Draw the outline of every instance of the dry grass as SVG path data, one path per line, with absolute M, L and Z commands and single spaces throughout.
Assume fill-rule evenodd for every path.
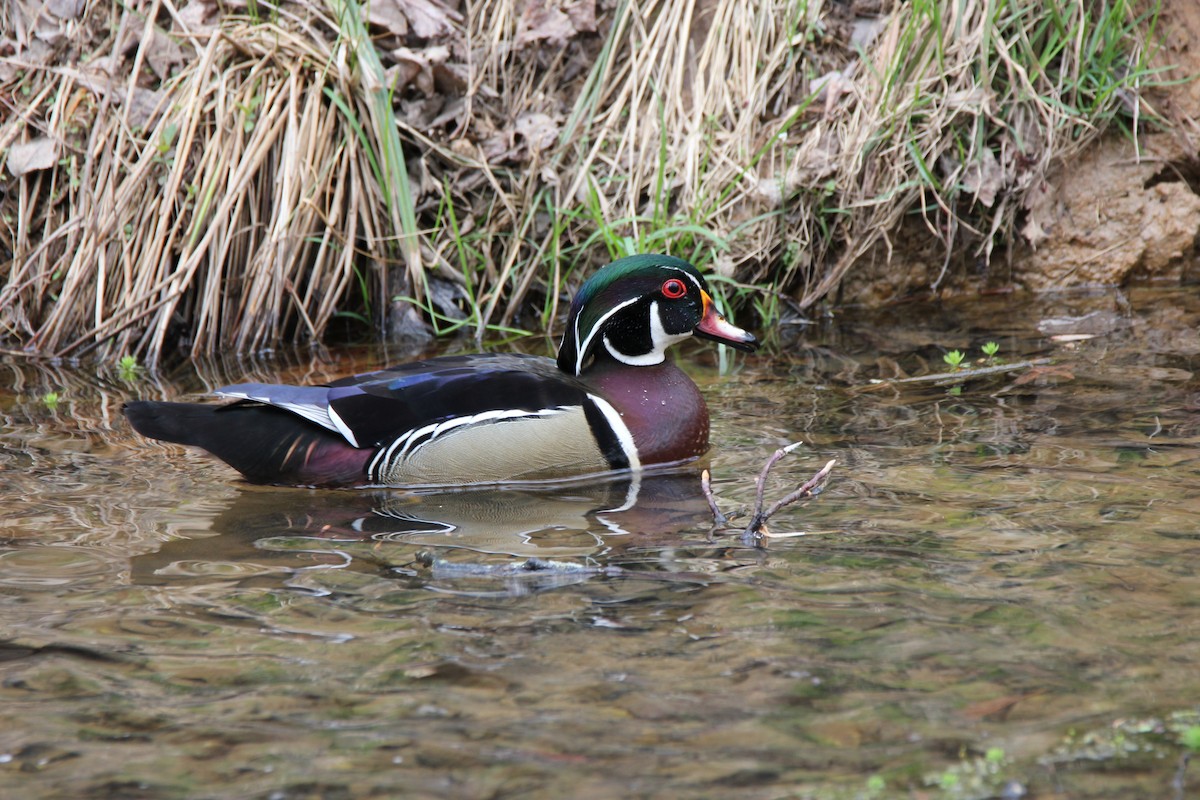
M 788 293 L 802 309 L 818 301 L 915 209 L 947 247 L 968 242 L 985 254 L 1011 234 L 1026 194 L 1052 163 L 1084 147 L 1115 115 L 1140 110 L 1141 35 L 1126 2 L 1062 3 L 913 0 L 853 21 L 842 4 L 797 0 L 625 1 L 606 12 L 589 0 L 568 3 L 467 0 L 453 10 L 433 0 L 379 0 L 370 5 L 370 41 L 355 3 L 252 5 L 232 14 L 194 0 L 184 7 L 154 0 L 115 7 L 89 2 L 75 20 L 58 19 L 42 5 L 6 5 L 0 28 L 15 31 L 11 56 L 0 58 L 1 146 L 27 145 L 7 152 L 0 243 L 0 327 L 10 343 L 44 355 L 77 356 L 94 349 L 155 361 L 177 343 L 193 354 L 259 351 L 285 341 L 320 338 L 339 312 L 402 334 L 404 311 L 415 305 L 438 330 L 549 326 L 575 273 L 629 250 L 668 250 L 710 266 L 733 286 Z M 36 32 L 59 24 L 55 45 Z
M 47 97 L 58 98 L 47 116 L 63 147 L 58 168 L 31 174 L 18 183 L 21 208 L 42 204 L 31 216 L 37 225 L 20 225 L 14 235 L 14 259 L 4 292 L 5 326 L 33 348 L 58 355 L 74 355 L 101 341 L 120 351 L 158 356 L 171 335 L 183 335 L 197 353 L 229 346 L 243 353 L 269 347 L 293 329 L 314 337 L 324 329 L 354 276 L 358 236 L 368 249 L 393 231 L 366 153 L 346 115 L 332 112 L 328 94 L 355 96 L 349 69 L 337 70 L 334 42 L 281 24 L 228 17 L 215 35 L 187 42 L 189 64 L 154 92 L 136 89 L 133 101 L 99 75 L 74 69 L 46 70 Z

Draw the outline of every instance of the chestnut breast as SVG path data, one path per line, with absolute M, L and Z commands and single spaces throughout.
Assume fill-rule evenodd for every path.
M 659 365 L 632 367 L 609 362 L 595 363 L 582 379 L 618 411 L 633 437 L 641 463 L 648 466 L 697 457 L 708 450 L 709 418 L 706 404 L 697 387 L 687 375 L 668 360 Z

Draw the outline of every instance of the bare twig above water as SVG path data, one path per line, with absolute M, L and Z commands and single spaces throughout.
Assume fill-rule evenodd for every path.
M 823 484 L 836 464 L 836 460 L 829 460 L 823 468 L 796 489 L 765 508 L 765 484 L 770 471 L 782 458 L 800 446 L 800 441 L 776 450 L 766 461 L 756 480 L 756 499 L 749 523 L 742 532 L 741 537 L 744 543 L 755 546 L 761 546 L 763 541 L 769 534 L 767 523 L 770 518 L 783 508 L 804 498 L 814 496 L 820 492 Z M 703 470 L 701 477 L 701 487 L 714 518 L 714 529 L 727 527 L 731 519 L 721 512 L 712 491 L 709 470 Z
M 721 512 L 712 491 L 711 487 L 710 472 L 706 468 L 701 474 L 701 487 L 706 500 L 712 513 L 715 527 L 726 527 L 730 521 L 728 517 Z
M 764 511 L 757 510 L 751 524 L 747 529 L 747 533 L 762 531 L 766 533 L 766 521 L 783 508 L 803 498 L 813 496 L 818 493 L 822 485 L 836 464 L 836 460 L 831 460 L 811 478 L 795 490 L 777 501 Z

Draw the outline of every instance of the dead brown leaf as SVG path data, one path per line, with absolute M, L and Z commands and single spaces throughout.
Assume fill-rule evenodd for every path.
M 597 29 L 595 0 L 580 0 L 567 5 L 564 10 L 578 33 L 594 33 Z
M 556 143 L 559 132 L 559 124 L 554 118 L 547 114 L 539 112 L 527 112 L 518 116 L 511 127 L 501 130 L 496 130 L 484 138 L 480 144 L 483 153 L 489 162 L 495 163 L 504 161 L 525 162 Z
M 99 97 L 107 97 L 118 104 L 125 104 L 127 92 L 126 84 L 113 79 L 103 70 L 112 66 L 104 59 L 97 59 L 89 65 L 87 70 L 61 69 L 62 73 L 71 77 L 82 87 Z M 157 115 L 166 96 L 164 91 L 134 87 L 127 115 L 128 124 L 132 127 L 145 129 Z
M 157 27 L 152 29 L 150 36 L 144 45 L 145 56 L 146 62 L 160 80 L 164 80 L 172 75 L 185 61 L 183 53 L 178 44 L 167 34 Z
M 497 131 L 482 139 L 480 143 L 480 149 L 488 162 L 493 163 L 501 161 L 512 155 L 513 149 L 514 133 L 511 129 L 506 131 Z
M 157 27 L 151 28 L 148 37 L 143 38 L 143 28 L 137 27 L 129 32 L 122 48 L 123 54 L 132 59 L 140 49 L 146 63 L 160 80 L 164 80 L 172 75 L 185 61 L 182 49 L 172 37 Z
M 838 142 L 832 137 L 823 134 L 820 128 L 814 127 L 796 150 L 794 156 L 782 172 L 757 180 L 756 195 L 770 207 L 777 207 L 803 189 L 821 184 L 836 172 Z
M 85 63 L 80 65 L 83 69 L 83 73 L 95 75 L 99 78 L 108 79 L 116 75 L 120 66 L 120 56 L 104 55 L 98 56 Z
M 49 0 L 46 4 L 46 9 L 54 16 L 60 19 L 68 20 L 78 18 L 83 11 L 86 5 L 86 0 Z
M 384 29 L 398 38 L 403 38 L 407 36 L 409 28 L 408 16 L 404 13 L 401 7 L 402 3 L 395 0 L 382 0 L 382 2 L 371 3 L 367 8 L 368 12 L 367 16 L 369 23 Z
M 433 96 L 414 99 L 403 99 L 400 104 L 400 116 L 408 125 L 417 130 L 430 131 L 450 125 L 456 130 L 460 130 L 465 123 L 469 106 L 463 98 L 450 99 L 445 94 L 434 94 Z
M 13 176 L 18 178 L 31 172 L 49 169 L 57 163 L 58 144 L 55 140 L 43 137 L 28 142 L 14 145 L 9 150 L 7 162 L 9 171 Z
M 1020 231 L 1022 235 L 1034 249 L 1049 237 L 1049 231 L 1053 229 L 1058 219 L 1057 202 L 1050 185 L 1043 180 L 1030 187 L 1021 205 L 1028 211 L 1026 222 Z
M 1032 367 L 1027 371 L 1016 378 L 1007 388 L 1024 385 L 1039 380 L 1057 378 L 1067 381 L 1074 380 L 1074 374 L 1070 366 L 1058 364 Z
M 465 65 L 456 63 L 442 63 L 433 65 L 433 75 L 435 85 L 440 92 L 449 94 L 462 95 L 468 90 L 470 71 Z M 489 98 L 492 94 L 489 87 L 481 87 L 478 95 Z
M 165 93 L 160 90 L 152 90 L 135 87 L 132 94 L 132 98 L 128 110 L 128 122 L 131 127 L 145 129 L 149 128 L 161 108 Z M 123 103 L 125 97 L 121 96 L 117 100 Z
M 455 24 L 462 21 L 462 15 L 434 0 L 377 0 L 369 5 L 368 19 L 371 23 L 384 28 L 397 36 L 406 36 L 411 28 L 412 34 L 423 39 L 432 39 L 449 35 L 455 31 Z
M 217 3 L 209 0 L 192 0 L 187 5 L 180 9 L 177 15 L 179 23 L 183 25 L 188 33 L 197 34 L 205 34 L 214 30 L 218 7 Z
M 524 139 L 531 155 L 536 154 L 553 146 L 559 135 L 559 126 L 553 118 L 547 114 L 534 112 L 520 115 L 515 124 L 515 132 Z
M 1003 169 L 989 147 L 980 147 L 977 159 L 966 167 L 961 183 L 963 190 L 973 195 L 988 208 L 992 207 L 1000 190 L 1004 188 L 1005 178 Z
M 1014 707 L 1021 702 L 1040 693 L 1038 692 L 1013 695 L 1001 697 L 972 704 L 963 709 L 963 714 L 971 719 L 1000 721 L 1004 720 Z
M 518 21 L 516 43 L 518 47 L 537 42 L 544 41 L 557 46 L 562 46 L 579 32 L 574 21 L 557 0 L 527 0 Z M 594 29 L 594 8 L 592 23 Z
M 434 66 L 443 64 L 450 56 L 449 48 L 445 46 L 433 46 L 416 50 L 404 47 L 393 50 L 391 54 L 396 63 L 388 72 L 389 83 L 397 93 L 411 84 L 428 97 L 434 94 L 435 88 Z

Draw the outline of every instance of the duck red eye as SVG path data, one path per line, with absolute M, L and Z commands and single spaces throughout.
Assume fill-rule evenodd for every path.
M 673 278 L 665 281 L 661 288 L 662 294 L 669 299 L 678 299 L 682 297 L 687 293 L 687 289 L 682 280 Z

